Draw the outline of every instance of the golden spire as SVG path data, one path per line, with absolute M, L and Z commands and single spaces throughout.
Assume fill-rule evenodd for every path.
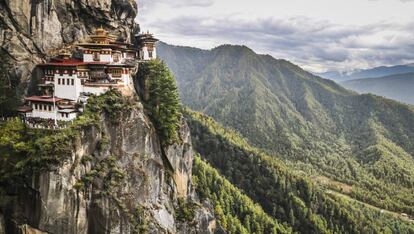
M 71 54 L 68 49 L 64 48 L 59 51 L 59 56 L 64 59 L 69 59 L 71 56 Z

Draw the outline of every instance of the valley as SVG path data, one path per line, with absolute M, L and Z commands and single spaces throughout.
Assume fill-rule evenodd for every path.
M 346 89 L 331 81 L 313 75 L 285 60 L 278 60 L 266 55 L 258 55 L 245 46 L 221 46 L 211 50 L 201 50 L 193 48 L 172 46 L 159 44 L 159 54 L 166 62 L 176 76 L 182 102 L 186 106 L 211 116 L 223 125 L 234 129 L 247 139 L 249 143 L 284 161 L 291 167 L 312 176 L 321 176 L 352 186 L 350 197 L 369 204 L 399 213 L 414 214 L 413 194 L 414 174 L 414 145 L 410 139 L 414 139 L 414 109 L 410 106 L 369 94 L 359 95 Z M 180 63 L 176 58 L 180 56 Z

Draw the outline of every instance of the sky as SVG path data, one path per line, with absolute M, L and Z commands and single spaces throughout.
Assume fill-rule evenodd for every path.
M 189 46 L 205 49 L 210 49 L 223 44 L 245 45 L 262 54 L 269 54 L 276 58 L 287 59 L 313 72 L 339 71 L 344 72 L 378 66 L 414 63 L 414 0 L 256 0 L 252 1 L 242 0 L 138 0 L 139 11 L 137 20 L 143 30 L 152 32 L 161 40 L 169 44 Z

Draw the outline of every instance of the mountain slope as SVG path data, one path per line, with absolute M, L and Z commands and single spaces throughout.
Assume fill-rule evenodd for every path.
M 248 196 L 244 195 L 241 191 L 222 176 L 220 174 L 217 170 L 198 157 L 196 157 L 194 161 L 193 175 L 194 177 L 197 194 L 204 200 L 209 200 L 213 202 L 215 213 L 221 226 L 229 233 L 292 233 L 291 228 L 286 228 L 286 224 L 279 224 L 277 220 L 264 212 L 260 205 L 254 203 Z
M 256 202 L 260 204 L 265 212 L 279 220 L 287 223 L 293 227 L 293 231 L 301 233 L 380 233 L 388 231 L 392 233 L 409 233 L 414 231 L 414 225 L 356 202 L 351 202 L 325 189 L 314 184 L 305 174 L 293 171 L 279 160 L 267 155 L 260 150 L 249 145 L 246 140 L 233 131 L 222 127 L 211 118 L 199 113 L 186 110 L 185 115 L 193 135 L 193 144 L 195 148 L 201 155 L 206 160 L 232 183 L 243 191 Z M 225 193 L 217 192 L 216 182 L 204 173 L 200 173 L 199 169 L 195 169 L 195 173 L 204 181 L 210 181 L 206 184 L 213 184 L 214 189 L 204 183 L 200 190 L 205 191 L 216 191 L 217 195 L 216 200 L 228 203 Z M 197 159 L 195 168 L 199 167 Z
M 360 93 L 371 93 L 382 96 L 399 101 L 405 103 L 414 105 L 414 73 L 407 73 L 405 74 L 400 74 L 377 78 L 369 78 L 347 81 L 340 83 L 345 87 L 351 89 Z
M 407 65 L 385 66 L 377 67 L 369 69 L 361 70 L 356 71 L 350 74 L 343 74 L 336 72 L 331 72 L 318 74 L 322 76 L 322 77 L 332 79 L 338 81 L 344 81 L 357 79 L 370 78 L 376 78 L 393 75 L 401 74 L 410 73 L 414 72 L 414 64 L 407 64 Z
M 414 215 L 414 141 L 414 108 L 396 102 L 371 95 L 358 95 L 343 88 L 332 81 L 323 79 L 306 72 L 297 66 L 285 60 L 278 60 L 266 55 L 258 55 L 246 47 L 238 46 L 221 46 L 210 51 L 203 51 L 160 44 L 159 53 L 175 74 L 183 103 L 197 111 L 201 111 L 213 117 L 221 123 L 238 131 L 253 145 L 277 154 L 296 168 L 315 175 L 323 175 L 334 181 L 343 183 L 351 188 L 345 191 L 355 198 L 385 208 Z M 174 60 L 176 54 L 180 54 L 181 60 Z M 186 63 L 186 61 L 198 61 L 193 63 Z M 175 69 L 180 65 L 182 69 Z

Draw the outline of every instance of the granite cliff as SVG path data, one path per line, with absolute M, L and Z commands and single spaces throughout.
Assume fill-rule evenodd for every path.
M 159 136 L 147 114 L 139 97 L 135 95 L 124 97 L 110 93 L 108 108 L 115 108 L 116 115 L 100 109 L 93 110 L 100 116 L 90 123 L 83 117 L 69 129 L 46 136 L 44 145 L 38 147 L 51 151 L 39 153 L 36 164 L 49 164 L 33 166 L 42 170 L 25 170 L 26 174 L 13 175 L 6 181 L 0 181 L 0 233 L 181 233 L 210 233 L 214 231 L 216 224 L 208 203 L 200 204 L 194 191 L 191 180 L 193 157 L 190 133 L 184 119 L 179 130 L 180 142 L 163 148 Z M 60 49 L 70 47 L 75 43 L 84 39 L 96 28 L 101 26 L 122 40 L 133 42 L 132 35 L 140 28 L 134 21 L 137 11 L 136 1 L 130 0 L 0 0 L 0 48 L 3 70 L 7 71 L 7 77 L 20 81 L 14 89 L 21 95 L 27 93 L 31 82 L 36 76 L 36 65 L 55 55 Z M 192 217 L 180 218 L 180 212 L 186 208 L 187 204 L 191 205 Z M 118 101 L 125 104 L 125 109 L 115 107 L 121 105 Z M 20 125 L 19 121 L 15 121 L 16 126 Z
M 116 102 L 122 104 L 123 110 L 117 112 L 116 117 L 98 109 L 100 117 L 98 122 L 85 124 L 81 121 L 89 115 L 78 121 L 84 124 L 75 123 L 75 127 L 67 132 L 78 131 L 72 136 L 59 138 L 53 148 L 68 145 L 58 162 L 42 172 L 35 171 L 23 181 L 16 179 L 14 183 L 3 183 L 4 191 L 1 196 L 0 212 L 0 231 L 11 233 L 187 233 L 212 232 L 215 227 L 215 221 L 208 206 L 199 204 L 191 185 L 191 178 L 193 155 L 189 130 L 184 120 L 179 131 L 181 142 L 162 149 L 159 138 L 151 122 L 147 117 L 141 103 L 136 97 L 128 98 L 118 96 Z M 178 220 L 180 203 L 191 204 L 194 214 L 191 220 Z M 63 139 L 70 140 L 68 144 L 63 143 Z M 60 152 L 52 150 L 50 154 Z M 65 132 L 56 134 L 70 134 Z

